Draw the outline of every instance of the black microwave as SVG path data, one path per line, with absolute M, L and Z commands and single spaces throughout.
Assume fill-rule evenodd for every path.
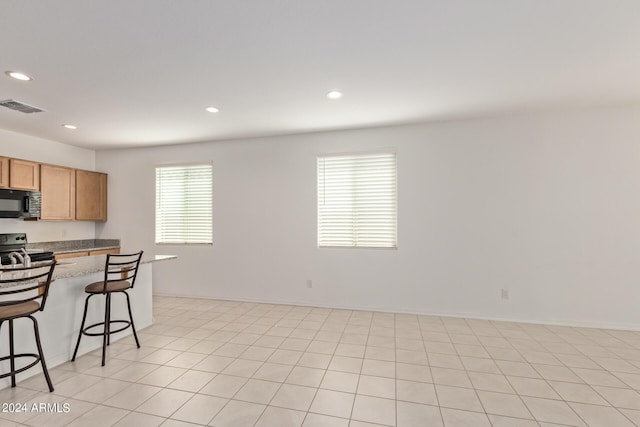
M 41 203 L 41 192 L 16 190 L 0 189 L 0 218 L 31 218 L 35 219 L 40 217 Z

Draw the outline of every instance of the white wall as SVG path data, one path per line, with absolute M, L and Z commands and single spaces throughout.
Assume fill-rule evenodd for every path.
M 75 168 L 93 170 L 95 169 L 95 151 L 76 147 L 5 130 L 0 129 L 0 156 L 11 157 Z M 92 239 L 95 235 L 95 227 L 93 222 L 65 222 L 25 221 L 17 219 L 0 218 L 0 233 L 26 232 L 30 242 L 79 239 Z
M 97 152 L 97 168 L 109 173 L 109 222 L 97 226 L 98 237 L 121 237 L 124 248 L 178 254 L 179 260 L 156 266 L 154 284 L 157 293 L 323 305 L 616 327 L 640 328 L 640 153 L 640 108 L 624 108 L 532 114 L 520 116 L 176 146 Z M 391 146 L 398 152 L 399 244 L 398 250 L 318 249 L 316 245 L 316 154 L 376 149 Z M 214 247 L 154 246 L 154 165 L 189 161 L 214 160 Z M 501 287 L 510 290 L 510 300 L 500 299 Z M 313 279 L 314 287 L 307 290 L 306 279 Z

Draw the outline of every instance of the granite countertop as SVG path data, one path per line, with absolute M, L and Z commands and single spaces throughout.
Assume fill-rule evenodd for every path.
M 76 252 L 95 250 L 112 249 L 120 247 L 120 239 L 84 239 L 82 240 L 52 241 L 50 242 L 33 242 L 27 244 L 27 249 L 41 249 L 47 251 L 51 251 L 57 254 Z
M 56 266 L 53 275 L 53 279 L 61 279 L 85 276 L 95 273 L 104 272 L 106 260 L 106 255 L 96 255 L 63 260 L 59 261 Z M 141 264 L 146 264 L 176 259 L 177 255 L 151 255 L 143 254 Z M 1 273 L 1 275 L 10 274 L 14 275 L 19 273 L 21 270 L 13 271 L 9 270 Z M 0 284 L 0 288 L 15 286 L 15 283 Z M 44 265 L 46 262 L 42 262 Z
M 104 271 L 106 259 L 106 255 L 95 255 L 93 256 L 82 257 L 58 261 L 53 275 L 53 279 L 60 279 L 72 277 L 78 277 Z M 146 264 L 169 260 L 178 258 L 176 255 L 149 255 L 143 254 L 141 264 Z

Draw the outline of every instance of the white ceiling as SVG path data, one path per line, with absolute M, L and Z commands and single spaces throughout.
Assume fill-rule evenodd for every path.
M 230 0 L 120 0 L 98 1 L 76 0 L 1 0 L 0 15 L 0 99 L 14 98 L 48 111 L 29 115 L 0 107 L 0 128 L 94 149 L 204 141 L 501 114 L 542 109 L 635 103 L 640 101 L 640 1 L 636 0 L 394 0 Z M 20 82 L 4 76 L 6 70 L 20 70 L 34 77 L 34 82 Z M 344 98 L 332 102 L 324 94 L 335 88 L 344 92 Z M 210 104 L 222 110 L 216 115 L 203 110 Z M 62 122 L 79 126 L 75 132 L 61 128 Z

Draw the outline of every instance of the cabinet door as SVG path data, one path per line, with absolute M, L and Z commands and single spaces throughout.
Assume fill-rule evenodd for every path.
M 111 249 L 105 249 L 93 250 L 89 251 L 89 255 L 91 256 L 96 255 L 115 254 L 119 254 L 120 250 L 117 248 L 113 248 Z
M 78 252 L 73 252 L 58 254 L 54 255 L 56 260 L 64 259 L 89 256 L 89 252 L 87 251 L 82 251 Z
M 9 185 L 11 188 L 35 191 L 39 190 L 40 178 L 39 174 L 40 170 L 40 166 L 38 163 L 16 159 L 9 159 Z
M 102 173 L 80 170 L 76 170 L 76 220 L 99 221 L 107 221 L 107 175 Z
M 0 186 L 1 188 L 5 188 L 9 187 L 9 158 L 4 157 L 0 157 Z
M 73 220 L 75 216 L 75 169 L 49 165 L 41 165 L 41 195 L 42 199 L 41 212 L 41 220 Z

